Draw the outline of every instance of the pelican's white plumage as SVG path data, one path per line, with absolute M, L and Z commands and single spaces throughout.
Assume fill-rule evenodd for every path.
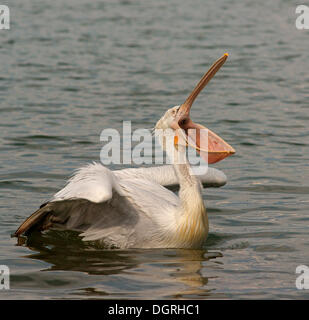
M 177 226 L 177 213 L 179 212 L 180 200 L 177 195 L 164 187 L 175 189 L 179 188 L 179 183 L 173 166 L 169 165 L 159 167 L 143 168 L 134 168 L 112 171 L 97 162 L 78 169 L 66 186 L 53 196 L 43 209 L 53 211 L 53 216 L 50 220 L 55 228 L 78 230 L 85 241 L 101 241 L 105 246 L 126 248 L 128 247 L 151 248 L 164 246 L 172 247 L 176 246 L 169 237 Z M 206 187 L 218 187 L 226 183 L 226 176 L 220 171 L 210 167 L 205 175 L 199 177 L 201 183 Z M 186 242 L 181 247 L 192 247 L 192 243 Z M 202 239 L 207 237 L 207 232 Z
M 199 248 L 208 236 L 208 219 L 201 191 L 203 185 L 207 187 L 225 185 L 226 177 L 221 171 L 211 168 L 202 176 L 193 175 L 187 158 L 185 162 L 174 161 L 173 165 L 147 168 L 134 168 L 112 171 L 100 164 L 94 163 L 79 169 L 68 182 L 66 186 L 53 196 L 51 200 L 42 206 L 21 224 L 14 235 L 28 234 L 35 230 L 44 230 L 52 228 L 68 229 L 78 231 L 85 241 L 98 241 L 108 247 L 129 248 L 160 248 L 164 247 L 183 248 Z M 205 150 L 208 163 L 214 163 L 234 153 L 233 148 L 211 131 L 193 122 L 189 116 L 191 106 L 198 94 L 223 64 L 227 57 L 226 53 L 210 69 L 203 77 L 183 105 L 170 108 L 156 124 L 156 129 L 161 129 L 164 139 L 168 138 L 167 129 L 171 129 L 176 135 L 173 144 L 168 147 L 163 146 L 169 156 L 173 155 L 177 149 L 177 157 L 185 155 L 186 147 L 191 142 L 190 129 L 195 128 L 198 133 L 194 146 L 205 160 Z M 203 130 L 207 130 L 208 150 L 202 149 Z M 179 187 L 178 196 L 170 190 Z
M 112 195 L 113 189 L 121 194 L 121 190 L 119 187 L 119 181 L 132 180 L 142 181 L 146 180 L 154 184 L 158 184 L 164 187 L 174 190 L 179 189 L 179 182 L 174 169 L 172 165 L 168 165 L 146 168 L 133 168 L 111 171 L 99 163 L 90 164 L 77 170 L 73 177 L 70 179 L 65 187 L 54 195 L 50 201 L 69 200 L 67 199 L 79 198 L 88 200 L 95 203 L 103 202 L 111 199 Z M 205 188 L 214 187 L 220 187 L 226 184 L 227 179 L 225 174 L 220 170 L 213 168 L 209 168 L 205 174 L 198 176 L 199 180 Z

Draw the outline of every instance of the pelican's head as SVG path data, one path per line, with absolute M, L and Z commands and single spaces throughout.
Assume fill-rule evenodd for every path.
M 156 132 L 161 132 L 162 130 L 164 136 L 172 134 L 175 136 L 174 143 L 176 145 L 181 144 L 190 145 L 196 149 L 208 164 L 215 163 L 235 153 L 235 150 L 221 138 L 213 132 L 205 127 L 192 121 L 190 117 L 190 111 L 194 101 L 198 95 L 225 62 L 229 54 L 225 53 L 221 58 L 217 60 L 205 74 L 186 100 L 182 105 L 168 109 L 162 118 L 157 123 L 155 127 Z

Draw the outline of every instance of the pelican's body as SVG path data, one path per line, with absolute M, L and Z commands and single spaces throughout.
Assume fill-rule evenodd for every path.
M 208 230 L 208 219 L 202 196 L 202 186 L 220 186 L 225 184 L 226 178 L 224 174 L 218 170 L 209 168 L 205 175 L 197 176 L 192 173 L 189 161 L 174 161 L 173 165 L 149 168 L 127 169 L 112 171 L 100 164 L 95 163 L 79 169 L 64 188 L 54 195 L 50 201 L 44 204 L 19 227 L 15 235 L 28 234 L 35 230 L 44 230 L 52 228 L 68 229 L 78 231 L 85 241 L 98 241 L 108 247 L 131 248 L 199 248 L 207 238 Z M 184 104 L 168 110 L 162 118 L 157 122 L 156 129 L 162 129 L 164 138 L 168 138 L 164 130 L 171 129 L 175 132 L 179 129 L 184 130 L 185 144 L 180 143 L 178 137 L 172 147 L 164 147 L 168 155 L 172 155 L 177 150 L 177 157 L 183 156 L 190 137 L 189 129 L 196 128 L 200 134 L 195 146 L 202 156 L 201 142 L 203 138 L 201 126 L 193 123 L 189 117 L 189 111 L 194 100 L 197 95 L 226 60 L 226 56 L 217 61 L 210 71 L 206 74 Z M 207 135 L 210 155 L 206 155 L 210 163 L 214 163 L 233 153 L 233 149 L 220 138 L 209 130 Z M 168 189 L 179 185 L 179 196 Z

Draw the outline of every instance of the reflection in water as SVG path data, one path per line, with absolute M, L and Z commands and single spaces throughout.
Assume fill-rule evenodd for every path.
M 189 297 L 199 298 L 207 296 L 212 289 L 207 288 L 208 280 L 208 276 L 202 276 L 201 271 L 210 259 L 215 259 L 223 255 L 218 252 L 207 252 L 207 250 L 173 249 L 154 249 L 108 250 L 98 246 L 96 243 L 87 242 L 83 242 L 76 232 L 51 230 L 46 233 L 35 233 L 27 239 L 19 238 L 19 245 L 25 245 L 35 253 L 26 256 L 26 258 L 41 260 L 51 265 L 47 268 L 40 271 L 73 271 L 87 273 L 88 275 L 112 277 L 118 276 L 124 290 L 133 290 L 127 287 L 126 280 L 134 286 L 134 282 L 137 287 L 142 281 L 143 291 L 149 283 L 149 289 L 153 294 L 148 297 L 153 297 L 162 295 L 162 287 L 164 287 L 164 297 L 176 298 Z M 91 288 L 84 288 L 79 292 L 88 296 L 96 295 L 100 292 L 109 293 L 106 278 L 103 278 L 100 286 L 100 290 L 88 290 Z M 150 284 L 152 282 L 157 285 Z

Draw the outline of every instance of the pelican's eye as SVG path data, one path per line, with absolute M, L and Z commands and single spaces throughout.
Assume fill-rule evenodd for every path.
M 176 116 L 180 108 L 180 107 L 173 109 L 172 112 L 173 116 Z

